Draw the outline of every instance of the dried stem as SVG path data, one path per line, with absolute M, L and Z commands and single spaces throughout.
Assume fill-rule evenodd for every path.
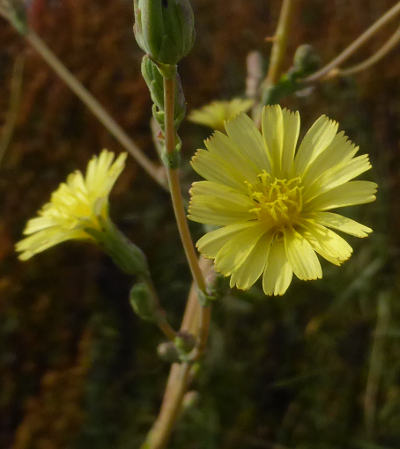
M 365 70 L 369 68 L 378 62 L 392 50 L 400 41 L 400 26 L 391 37 L 387 40 L 383 46 L 370 57 L 360 63 L 348 68 L 342 69 L 337 69 L 336 75 L 341 77 L 353 75 Z
M 336 75 L 335 70 L 338 67 L 351 56 L 380 30 L 397 16 L 400 12 L 400 1 L 382 16 L 361 35 L 336 57 L 332 61 L 315 73 L 304 79 L 304 82 L 313 82 Z
M 65 66 L 34 31 L 30 30 L 24 37 L 58 75 L 78 97 L 116 139 L 136 160 L 149 175 L 163 188 L 167 189 L 164 172 L 163 168 L 157 166 L 146 156 L 121 127 L 110 115 L 100 103 Z

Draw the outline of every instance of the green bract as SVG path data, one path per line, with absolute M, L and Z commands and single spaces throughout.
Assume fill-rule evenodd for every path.
M 134 32 L 138 45 L 153 59 L 161 64 L 175 65 L 185 56 L 189 53 L 193 45 L 195 37 L 194 22 L 194 16 L 189 0 L 134 0 L 134 9 L 135 19 Z
M 149 89 L 152 101 L 153 101 L 153 115 L 163 130 L 164 130 L 164 96 L 163 77 L 155 63 L 146 55 L 142 58 L 142 64 L 141 68 L 143 77 Z M 179 74 L 176 73 L 175 90 L 174 119 L 175 129 L 177 129 L 184 118 L 186 113 L 186 103 Z

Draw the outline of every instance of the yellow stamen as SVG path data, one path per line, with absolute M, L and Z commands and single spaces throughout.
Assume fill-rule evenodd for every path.
M 299 177 L 293 178 L 289 180 L 285 179 L 276 178 L 272 176 L 264 170 L 257 176 L 257 182 L 253 184 L 246 182 L 248 189 L 248 195 L 256 206 L 249 211 L 256 214 L 258 220 L 280 227 L 290 224 L 294 224 L 303 207 L 301 181 Z

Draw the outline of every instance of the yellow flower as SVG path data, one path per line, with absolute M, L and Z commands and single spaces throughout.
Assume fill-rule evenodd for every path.
M 19 258 L 25 261 L 34 255 L 62 242 L 68 240 L 95 240 L 92 231 L 102 233 L 104 224 L 109 222 L 108 209 L 108 196 L 115 182 L 125 166 L 126 153 L 120 154 L 118 158 L 114 161 L 115 154 L 104 149 L 99 156 L 94 156 L 88 164 L 85 177 L 80 171 L 76 171 L 68 176 L 66 182 L 61 184 L 53 193 L 49 202 L 44 205 L 35 218 L 29 220 L 23 233 L 28 236 L 16 244 L 16 250 L 20 253 Z
M 368 155 L 355 156 L 359 149 L 341 132 L 337 133 L 338 124 L 323 115 L 311 127 L 296 150 L 300 126 L 299 112 L 292 112 L 277 105 L 263 108 L 261 134 L 247 114 L 242 114 L 226 124 L 226 135 L 217 131 L 205 143 L 207 150 L 199 149 L 192 160 L 192 166 L 206 181 L 195 182 L 192 187 L 189 218 L 200 223 L 216 225 L 221 227 L 208 233 L 197 242 L 198 249 L 204 256 L 214 259 L 217 271 L 230 278 L 230 285 L 247 290 L 262 276 L 263 291 L 268 295 L 283 295 L 292 281 L 293 272 L 302 281 L 322 278 L 321 266 L 316 253 L 335 265 L 339 265 L 350 257 L 353 248 L 331 228 L 358 237 L 365 237 L 373 230 L 355 221 L 330 211 L 337 208 L 375 201 L 376 183 L 352 179 L 371 168 Z
M 236 98 L 230 101 L 215 101 L 197 110 L 193 110 L 188 116 L 188 120 L 194 123 L 204 125 L 216 130 L 224 131 L 224 122 L 232 119 L 241 112 L 247 112 L 253 104 L 253 100 Z

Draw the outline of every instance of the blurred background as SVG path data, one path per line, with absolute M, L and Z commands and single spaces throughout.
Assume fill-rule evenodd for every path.
M 258 285 L 243 295 L 234 290 L 214 307 L 209 350 L 192 389 L 199 391 L 198 405 L 183 415 L 169 447 L 176 449 L 357 449 L 391 449 L 400 448 L 400 316 L 399 283 L 400 47 L 378 64 L 357 76 L 318 83 L 307 95 L 287 98 L 282 103 L 301 112 L 303 132 L 323 113 L 339 121 L 341 129 L 372 158 L 373 168 L 369 178 L 379 183 L 378 202 L 348 210 L 348 215 L 375 229 L 368 240 L 348 239 L 355 250 L 352 258 L 341 269 L 323 262 L 324 280 L 293 283 L 284 297 L 266 298 Z M 13 248 L 27 222 L 69 172 L 84 167 L 91 156 L 105 147 L 118 153 L 122 148 L 6 20 L 0 19 L 0 127 L 15 113 L 15 127 L 0 167 L 0 447 L 7 449 L 137 449 L 157 414 L 169 366 L 156 356 L 156 345 L 163 340 L 157 329 L 137 318 L 130 309 L 127 296 L 133 279 L 122 275 L 96 247 L 72 242 L 53 248 L 25 263 L 19 262 Z M 28 13 L 31 26 L 152 159 L 157 160 L 149 131 L 150 99 L 140 72 L 141 53 L 132 35 L 132 9 L 131 0 L 31 0 Z M 244 93 L 247 53 L 258 49 L 267 60 L 271 45 L 264 38 L 273 35 L 281 4 L 280 0 L 192 0 L 196 15 L 197 41 L 194 50 L 179 66 L 189 110 L 215 99 L 227 99 Z M 162 301 L 174 326 L 179 324 L 190 279 L 176 231 L 168 197 L 131 159 L 111 195 L 111 214 L 115 222 L 147 253 Z M 290 67 L 294 50 L 302 43 L 312 43 L 326 64 L 396 2 L 392 0 L 299 0 L 289 39 L 289 49 L 285 69 Z M 185 163 L 208 134 L 208 130 L 184 121 L 181 130 Z M 386 28 L 348 63 L 363 60 L 381 45 L 398 26 L 399 19 Z M 195 177 L 186 163 L 182 173 L 185 189 Z M 10 108 L 12 85 L 20 89 L 20 100 Z M 193 234 L 200 237 L 202 228 L 192 223 Z

